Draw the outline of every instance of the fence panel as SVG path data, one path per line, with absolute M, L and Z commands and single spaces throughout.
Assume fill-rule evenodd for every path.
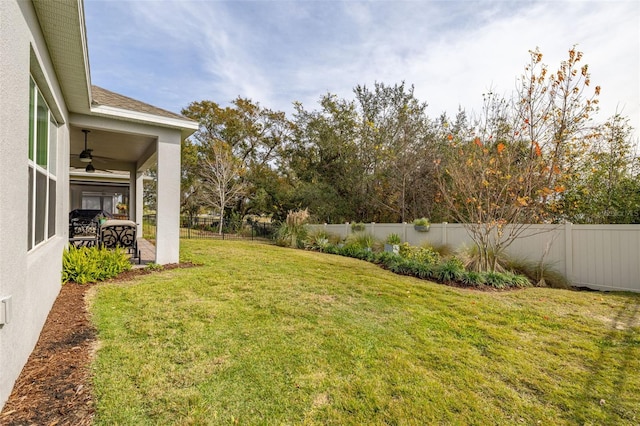
M 573 285 L 601 290 L 618 290 L 640 292 L 640 225 L 573 225 L 568 223 L 560 225 L 529 225 L 519 238 L 515 240 L 507 250 L 508 255 L 518 258 L 538 262 L 544 257 L 544 264 L 564 275 Z M 399 234 L 403 241 L 418 246 L 426 242 L 432 245 L 447 245 L 456 250 L 463 245 L 471 246 L 473 242 L 462 224 L 432 224 L 428 232 L 417 232 L 411 224 L 375 224 L 366 224 L 365 231 L 371 233 L 376 239 L 383 240 L 391 233 Z M 329 232 L 345 237 L 351 233 L 349 224 L 328 225 L 311 225 L 311 229 L 324 229 Z
M 573 225 L 571 240 L 573 257 L 573 271 L 572 282 L 577 285 L 602 290 L 627 290 L 640 292 L 640 225 Z

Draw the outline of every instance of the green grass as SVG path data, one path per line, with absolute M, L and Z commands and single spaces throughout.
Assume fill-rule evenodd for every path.
M 97 403 L 96 424 L 381 424 L 414 425 L 431 424 L 639 424 L 640 416 L 640 294 L 610 294 L 534 288 L 510 292 L 480 292 L 458 289 L 393 274 L 372 264 L 348 258 L 249 242 L 192 240 L 182 242 L 181 252 L 184 260 L 202 263 L 202 267 L 170 270 L 142 277 L 133 282 L 100 284 L 91 307 L 101 343 L 93 368 Z

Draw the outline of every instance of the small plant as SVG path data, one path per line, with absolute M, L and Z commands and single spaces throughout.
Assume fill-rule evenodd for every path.
M 430 226 L 430 222 L 428 218 L 422 217 L 423 218 L 418 218 L 413 221 L 413 224 L 416 226 Z
M 131 264 L 125 249 L 117 248 L 114 250 L 104 248 L 92 247 L 83 247 L 77 248 L 70 246 L 63 254 L 63 259 L 62 282 L 75 282 L 81 284 L 100 281 L 115 277 L 122 272 L 131 269 Z
M 468 271 L 463 274 L 461 281 L 462 283 L 469 286 L 478 287 L 485 285 L 486 281 L 485 274 L 480 272 L 472 271 Z
M 153 262 L 151 262 L 146 265 L 146 269 L 152 271 L 162 271 L 164 268 L 164 266 Z
M 390 245 L 397 245 L 401 244 L 401 239 L 399 235 L 394 233 L 390 234 L 389 234 L 386 239 L 386 243 Z
M 466 271 L 465 271 L 463 263 L 458 259 L 453 257 L 440 264 L 435 268 L 434 275 L 437 279 L 443 282 L 450 282 L 461 281 Z
M 509 283 L 509 286 L 512 287 L 522 288 L 531 286 L 531 283 L 528 278 L 522 275 L 519 275 L 508 272 L 504 273 L 504 274 Z
M 355 222 L 351 224 L 351 228 L 352 232 L 361 232 L 365 230 L 365 224 L 361 222 Z
M 509 278 L 505 274 L 498 272 L 492 271 L 494 272 L 487 272 L 485 275 L 486 285 L 499 289 L 502 289 L 508 287 L 510 283 Z
M 281 225 L 276 234 L 276 244 L 283 246 L 288 246 L 294 248 L 299 248 L 303 247 L 303 241 L 305 240 L 307 231 L 305 225 L 305 224 L 309 217 L 308 209 L 293 211 L 289 211 L 285 222 Z
M 367 249 L 370 251 L 373 247 L 375 243 L 375 239 L 372 234 L 366 233 L 360 233 L 356 234 L 353 234 L 348 237 L 346 241 L 346 246 L 355 246 L 362 249 Z
M 325 231 L 326 230 L 320 230 L 314 231 L 309 233 L 304 241 L 304 247 L 309 250 L 325 251 L 327 247 L 338 241 L 338 237 Z

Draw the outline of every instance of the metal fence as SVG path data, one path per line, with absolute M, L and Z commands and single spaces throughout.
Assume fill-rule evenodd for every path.
M 180 216 L 180 237 L 187 239 L 220 239 L 224 240 L 239 239 L 271 239 L 274 231 L 274 227 L 271 223 L 242 220 L 224 220 L 220 228 L 220 220 L 216 218 L 195 216 Z M 144 238 L 154 240 L 156 233 L 156 214 L 143 215 L 143 232 Z

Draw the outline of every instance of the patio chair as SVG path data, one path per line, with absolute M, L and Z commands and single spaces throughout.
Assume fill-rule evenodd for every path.
M 141 257 L 137 242 L 136 234 L 137 226 L 135 222 L 128 220 L 108 220 L 99 227 L 99 244 L 104 247 L 111 248 L 121 247 L 127 250 L 131 255 L 133 259 L 137 259 L 139 265 L 141 262 Z

